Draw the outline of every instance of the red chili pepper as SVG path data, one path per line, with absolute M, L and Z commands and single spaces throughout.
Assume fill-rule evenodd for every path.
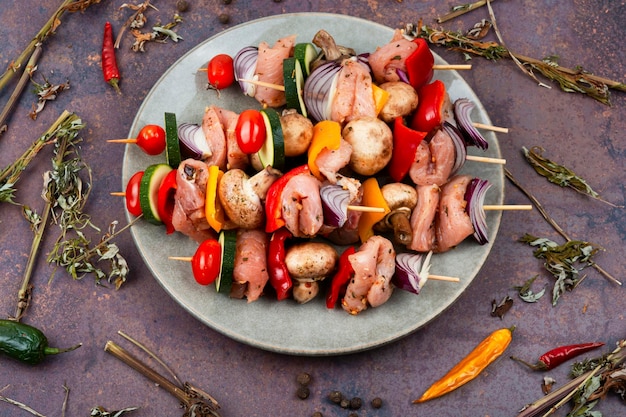
M 328 309 L 333 309 L 339 299 L 345 292 L 348 284 L 354 273 L 354 271 L 348 257 L 356 252 L 355 247 L 350 246 L 342 253 L 339 259 L 337 272 L 336 272 L 331 281 L 331 285 L 326 298 L 326 305 Z
M 430 132 L 444 123 L 446 110 L 445 106 L 449 101 L 444 83 L 440 80 L 436 80 L 431 83 L 425 85 L 418 91 L 419 103 L 411 121 L 411 128 L 418 131 L 425 132 Z
M 513 356 L 511 358 L 524 364 L 534 370 L 539 371 L 549 370 L 553 369 L 564 362 L 577 356 L 595 349 L 604 345 L 604 343 L 598 342 L 592 342 L 588 343 L 561 346 L 553 349 L 541 355 L 536 364 L 531 364 Z
M 175 229 L 172 222 L 175 200 L 174 199 L 177 188 L 177 178 L 178 170 L 172 169 L 163 180 L 159 188 L 157 195 L 157 211 L 166 228 L 166 233 L 169 234 L 173 233 Z
M 265 205 L 266 221 L 265 232 L 271 233 L 277 230 L 286 224 L 282 216 L 282 191 L 289 180 L 295 176 L 304 173 L 311 173 L 307 164 L 294 168 L 286 173 L 273 183 L 269 188 L 266 197 Z
M 104 34 L 102 48 L 101 64 L 105 81 L 114 87 L 117 92 L 122 93 L 119 87 L 120 75 L 115 54 L 114 41 L 111 23 L 106 21 L 104 29 Z
M 289 296 L 293 283 L 285 262 L 285 257 L 286 253 L 285 246 L 285 241 L 293 236 L 286 228 L 282 227 L 274 232 L 270 238 L 268 250 L 268 264 L 269 282 L 276 292 L 277 300 L 284 300 Z
M 398 117 L 394 120 L 393 131 L 393 151 L 391 160 L 388 166 L 388 171 L 393 180 L 397 182 L 401 182 L 408 172 L 415 159 L 415 155 L 418 147 L 422 140 L 427 136 L 428 132 L 421 132 L 412 129 L 405 124 L 403 117 Z
M 410 56 L 406 58 L 405 63 L 407 75 L 410 84 L 417 90 L 431 81 L 434 73 L 433 67 L 434 63 L 434 58 L 430 49 L 425 39 L 421 38 L 418 38 L 412 41 L 417 44 L 417 48 Z

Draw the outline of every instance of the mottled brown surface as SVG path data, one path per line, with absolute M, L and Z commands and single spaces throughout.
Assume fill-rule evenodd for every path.
M 0 357 L 0 394 L 22 402 L 47 416 L 61 415 L 65 384 L 71 389 L 66 416 L 85 416 L 98 404 L 110 410 L 133 406 L 141 407 L 133 416 L 182 416 L 176 399 L 103 351 L 107 339 L 122 340 L 115 334 L 120 329 L 144 342 L 171 366 L 181 378 L 207 390 L 221 402 L 224 416 L 309 416 L 318 409 L 326 416 L 344 416 L 349 413 L 329 404 L 325 395 L 335 388 L 368 401 L 378 395 L 386 402 L 380 410 L 363 407 L 360 416 L 513 416 L 523 405 L 541 397 L 542 374 L 532 373 L 505 357 L 495 363 L 473 382 L 445 398 L 420 405 L 410 403 L 489 333 L 499 327 L 518 326 L 508 353 L 531 360 L 555 345 L 599 340 L 611 347 L 626 334 L 624 288 L 610 283 L 593 270 L 574 292 L 566 294 L 554 308 L 547 297 L 532 305 L 517 300 L 503 320 L 490 317 L 492 299 L 514 294 L 512 287 L 539 273 L 535 287 L 552 284 L 529 249 L 516 241 L 525 232 L 561 240 L 535 211 L 504 213 L 495 247 L 476 280 L 453 306 L 422 330 L 390 345 L 372 351 L 339 357 L 294 357 L 266 352 L 235 342 L 202 325 L 168 297 L 143 264 L 128 233 L 117 240 L 133 271 L 131 279 L 120 291 L 94 286 L 91 276 L 75 283 L 61 271 L 48 283 L 51 271 L 42 255 L 35 271 L 33 301 L 23 321 L 43 329 L 54 345 L 84 344 L 82 348 L 32 368 Z M 178 30 L 184 40 L 178 43 L 149 44 L 144 54 L 131 53 L 128 35 L 118 53 L 124 94 L 120 96 L 102 81 L 99 56 L 103 23 L 109 19 L 117 32 L 128 13 L 117 9 L 124 2 L 104 0 L 82 14 L 64 15 L 58 33 L 46 43 L 36 80 L 44 76 L 54 83 L 70 82 L 71 86 L 33 122 L 27 114 L 35 98 L 28 87 L 9 122 L 9 132 L 0 137 L 0 168 L 10 163 L 66 109 L 77 113 L 86 123 L 82 156 L 93 167 L 94 189 L 87 210 L 99 226 L 125 218 L 122 202 L 108 193 L 120 190 L 123 146 L 105 144 L 106 139 L 124 137 L 145 94 L 174 61 L 201 41 L 228 27 L 277 13 L 317 11 L 350 14 L 394 27 L 423 18 L 428 24 L 457 2 L 355 1 L 234 0 L 229 6 L 219 1 L 189 0 L 190 8 Z M 588 239 L 606 248 L 597 262 L 621 281 L 625 281 L 626 212 L 550 184 L 535 174 L 522 159 L 521 146 L 543 145 L 547 156 L 575 170 L 609 201 L 624 204 L 626 145 L 626 94 L 614 92 L 611 108 L 584 97 L 538 86 L 509 61 L 493 62 L 475 58 L 472 71 L 462 73 L 482 101 L 494 124 L 511 128 L 510 134 L 498 136 L 508 169 L 531 190 L 573 239 Z M 493 8 L 507 45 L 518 53 L 538 58 L 557 54 L 565 67 L 581 65 L 591 72 L 617 80 L 626 81 L 626 54 L 623 50 L 625 1 L 578 1 L 494 2 Z M 0 310 L 2 317 L 14 314 L 17 291 L 33 236 L 16 205 L 0 206 Z M 5 68 L 19 53 L 62 1 L 3 0 L 0 10 L 0 67 Z M 19 182 L 17 200 L 40 210 L 41 173 L 49 166 L 49 154 L 44 152 L 28 169 Z M 306 370 L 314 379 L 308 401 L 296 399 L 296 375 Z M 485 8 L 445 24 L 446 28 L 464 30 L 488 15 Z M 174 1 L 153 1 L 160 11 L 148 11 L 152 23 L 171 19 Z M 612 395 L 597 407 L 608 416 L 623 415 L 624 405 Z M 506 203 L 527 204 L 526 198 L 507 182 Z M 10 417 L 27 415 L 12 405 L 0 402 L 0 415 Z M 548 373 L 560 384 L 568 380 L 566 366 Z M 461 63 L 458 53 L 436 50 L 450 62 Z M 43 241 L 43 255 L 51 248 L 53 232 Z M 219 13 L 228 13 L 231 21 L 226 26 L 218 22 Z M 10 89 L 0 92 L 2 106 L 7 101 Z

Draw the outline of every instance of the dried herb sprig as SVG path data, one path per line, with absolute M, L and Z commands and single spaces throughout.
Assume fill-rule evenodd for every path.
M 620 391 L 624 383 L 626 355 L 626 340 L 622 340 L 617 343 L 617 347 L 607 356 L 598 360 L 597 365 L 578 376 L 563 386 L 534 402 L 524 407 L 517 417 L 529 417 L 548 416 L 552 414 L 571 400 L 575 398 L 573 411 L 568 413 L 568 417 L 594 416 L 598 414 L 579 414 L 581 410 L 593 408 L 598 400 L 604 396 L 608 390 L 614 389 L 623 396 L 623 391 Z
M 504 168 L 504 172 L 507 179 L 521 191 L 525 195 L 526 195 L 544 218 L 562 237 L 568 241 L 572 240 L 569 236 L 549 214 L 543 206 L 532 193 L 529 192 L 513 175 L 507 168 Z M 597 263 L 593 262 L 591 266 L 605 277 L 614 283 L 621 286 L 623 284 L 599 265 Z
M 556 280 L 552 292 L 552 304 L 556 305 L 560 297 L 564 292 L 573 290 L 582 279 L 579 274 L 582 269 L 593 264 L 592 256 L 604 249 L 591 243 L 582 241 L 570 240 L 565 243 L 560 245 L 546 238 L 539 238 L 526 233 L 519 241 L 537 248 L 534 252 L 535 257 L 541 259 L 546 259 L 544 265 L 547 271 L 551 273 Z
M 484 6 L 487 4 L 487 0 L 482 0 L 471 3 L 467 3 L 452 7 L 450 12 L 436 19 L 438 23 L 443 23 L 479 8 Z M 496 0 L 491 0 L 492 2 Z
M 570 169 L 555 162 L 541 155 L 545 148 L 539 146 L 535 146 L 529 149 L 523 146 L 522 150 L 526 160 L 535 170 L 540 175 L 544 177 L 550 182 L 558 185 L 562 187 L 567 187 L 572 189 L 579 193 L 587 195 L 597 200 L 601 201 L 614 207 L 622 207 L 602 199 L 596 191 L 582 178 Z
M 432 44 L 463 53 L 466 59 L 470 59 L 473 54 L 493 61 L 505 58 L 517 60 L 527 68 L 525 72 L 534 78 L 533 71 L 537 71 L 547 79 L 556 82 L 563 91 L 580 93 L 588 96 L 606 105 L 610 105 L 610 89 L 626 92 L 626 84 L 591 74 L 580 67 L 573 69 L 561 66 L 552 58 L 537 59 L 511 52 L 508 48 L 498 42 L 473 39 L 460 32 L 433 28 L 420 22 L 416 24 L 408 24 L 402 29 L 405 34 L 412 37 L 422 37 Z
M 519 286 L 515 286 L 514 289 L 518 292 L 518 296 L 525 302 L 529 303 L 533 303 L 537 302 L 541 298 L 542 298 L 545 293 L 545 288 L 536 293 L 532 290 L 532 286 L 538 275 L 535 276 L 527 280 L 523 285 Z

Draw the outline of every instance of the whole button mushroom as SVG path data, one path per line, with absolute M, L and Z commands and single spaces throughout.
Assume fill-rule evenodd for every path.
M 379 231 L 393 231 L 395 242 L 406 246 L 412 242 L 412 230 L 410 222 L 411 213 L 417 204 L 417 193 L 415 188 L 407 184 L 401 183 L 390 183 L 381 187 L 381 192 L 391 211 L 385 217 L 385 218 L 375 225 L 375 229 Z
M 287 249 L 285 257 L 285 264 L 294 282 L 293 290 L 293 297 L 298 303 L 303 304 L 313 299 L 319 292 L 319 282 L 334 272 L 338 259 L 338 255 L 335 249 L 331 245 L 321 242 L 303 242 L 295 245 Z

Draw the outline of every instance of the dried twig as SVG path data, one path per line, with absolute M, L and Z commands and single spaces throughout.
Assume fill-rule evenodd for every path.
M 542 216 L 563 238 L 569 242 L 573 241 L 568 235 L 547 212 L 538 200 L 527 190 L 519 183 L 508 169 L 504 168 L 505 175 L 522 193 L 526 195 L 529 199 L 536 207 Z M 621 286 L 622 283 L 602 268 L 596 263 L 592 261 L 591 266 L 612 282 Z
M 443 16 L 438 18 L 436 22 L 441 23 L 451 20 L 469 12 L 484 6 L 487 4 L 488 0 L 481 0 L 473 3 L 463 4 L 452 8 L 452 11 Z M 490 0 L 493 2 L 494 0 Z

